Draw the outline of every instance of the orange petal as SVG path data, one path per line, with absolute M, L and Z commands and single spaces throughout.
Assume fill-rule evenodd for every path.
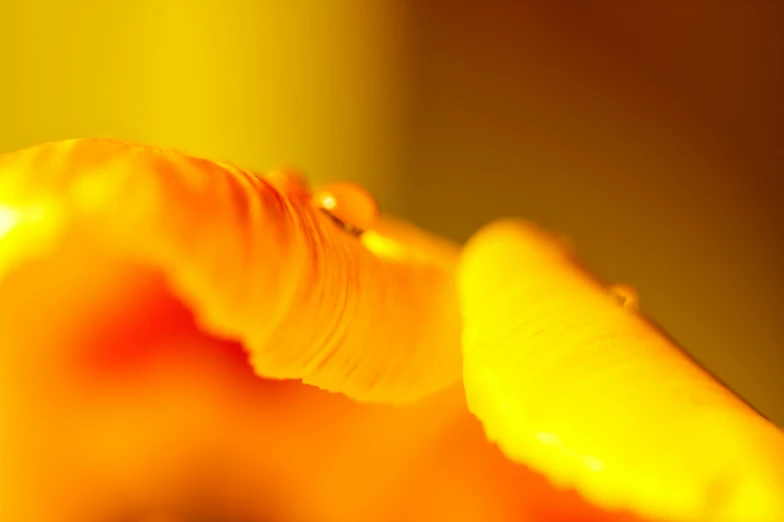
M 462 256 L 458 276 L 464 323 L 464 382 L 469 408 L 481 419 L 487 434 L 512 459 L 541 471 L 559 486 L 576 488 L 590 500 L 608 509 L 627 508 L 656 519 L 697 521 L 784 520 L 784 434 L 707 374 L 634 309 L 582 271 L 560 242 L 530 225 L 512 220 L 488 226 L 470 241 Z
M 364 401 L 411 401 L 459 380 L 460 358 L 453 271 L 456 249 L 422 233 L 387 220 L 358 240 L 312 206 L 296 182 L 278 173 L 266 178 L 235 167 L 164 150 L 105 139 L 54 142 L 0 157 L 0 276 L 29 257 L 47 253 L 68 236 L 84 237 L 121 257 L 160 268 L 178 294 L 193 307 L 200 321 L 214 334 L 241 341 L 250 352 L 253 366 L 260 375 L 272 378 L 293 378 Z

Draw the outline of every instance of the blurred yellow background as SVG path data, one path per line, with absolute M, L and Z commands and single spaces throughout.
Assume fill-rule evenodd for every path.
M 784 75 L 784 7 L 769 0 L 725 2 L 695 0 L 686 7 L 675 1 L 604 2 L 492 1 L 415 2 L 411 0 L 184 1 L 0 0 L 0 152 L 50 140 L 99 135 L 153 143 L 261 169 L 282 165 L 301 166 L 316 183 L 339 179 L 358 180 L 376 193 L 383 207 L 459 241 L 493 218 L 515 214 L 570 235 L 587 264 L 609 282 L 628 282 L 639 290 L 643 309 L 720 377 L 780 425 L 784 423 L 784 249 L 781 170 Z

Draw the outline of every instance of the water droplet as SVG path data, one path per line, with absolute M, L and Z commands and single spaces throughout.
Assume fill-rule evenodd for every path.
M 631 310 L 637 310 L 639 307 L 639 297 L 635 289 L 629 285 L 623 284 L 615 284 L 608 287 L 608 291 L 611 297 L 616 300 L 616 302 L 624 308 Z
M 336 183 L 316 192 L 312 198 L 314 206 L 325 212 L 348 231 L 357 234 L 374 228 L 378 220 L 379 212 L 376 201 L 368 191 L 357 185 L 350 183 Z

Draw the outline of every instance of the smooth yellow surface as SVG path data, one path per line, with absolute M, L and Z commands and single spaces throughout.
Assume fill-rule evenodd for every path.
M 706 374 L 632 308 L 617 299 L 617 289 L 607 288 L 585 273 L 559 239 L 523 221 L 501 221 L 480 231 L 464 249 L 458 274 L 463 321 L 464 384 L 469 408 L 482 422 L 489 438 L 497 442 L 508 457 L 543 473 L 557 486 L 577 489 L 590 500 L 609 509 L 631 509 L 653 519 L 695 521 L 748 521 L 784 519 L 784 434 Z

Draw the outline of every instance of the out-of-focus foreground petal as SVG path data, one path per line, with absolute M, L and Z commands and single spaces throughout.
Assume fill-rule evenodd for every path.
M 608 516 L 570 492 L 555 491 L 543 478 L 505 458 L 485 437 L 480 424 L 467 410 L 461 384 L 407 405 L 364 404 L 293 381 L 271 381 L 255 376 L 240 345 L 209 336 L 195 325 L 189 306 L 173 296 L 159 272 L 100 251 L 72 237 L 52 255 L 24 263 L 0 282 L 0 497 L 0 520 L 35 522 L 136 522 L 156 520 L 235 522 L 253 520 L 284 522 L 429 522 L 435 520 L 470 522 L 568 521 L 573 522 L 630 522 L 629 515 Z
M 406 226 L 387 221 L 358 241 L 311 205 L 304 187 L 286 175 L 259 176 L 225 164 L 194 158 L 175 152 L 104 139 L 90 139 L 51 143 L 0 157 L 0 278 L 24 259 L 49 252 L 69 236 L 96 243 L 120 257 L 161 269 L 177 293 L 194 308 L 200 322 L 212 333 L 241 341 L 251 354 L 252 365 L 262 377 L 293 378 L 360 400 L 397 402 L 416 399 L 459 380 L 460 356 L 453 268 L 457 250 Z
M 465 248 L 458 272 L 464 327 L 464 382 L 469 408 L 481 420 L 490 439 L 497 442 L 508 457 L 546 474 L 557 486 L 572 487 L 597 504 L 609 508 L 627 508 L 656 519 L 687 521 L 761 521 L 784 520 L 784 434 L 707 374 L 633 308 L 620 300 L 580 268 L 560 241 L 530 225 L 516 221 L 500 221 L 479 232 Z

